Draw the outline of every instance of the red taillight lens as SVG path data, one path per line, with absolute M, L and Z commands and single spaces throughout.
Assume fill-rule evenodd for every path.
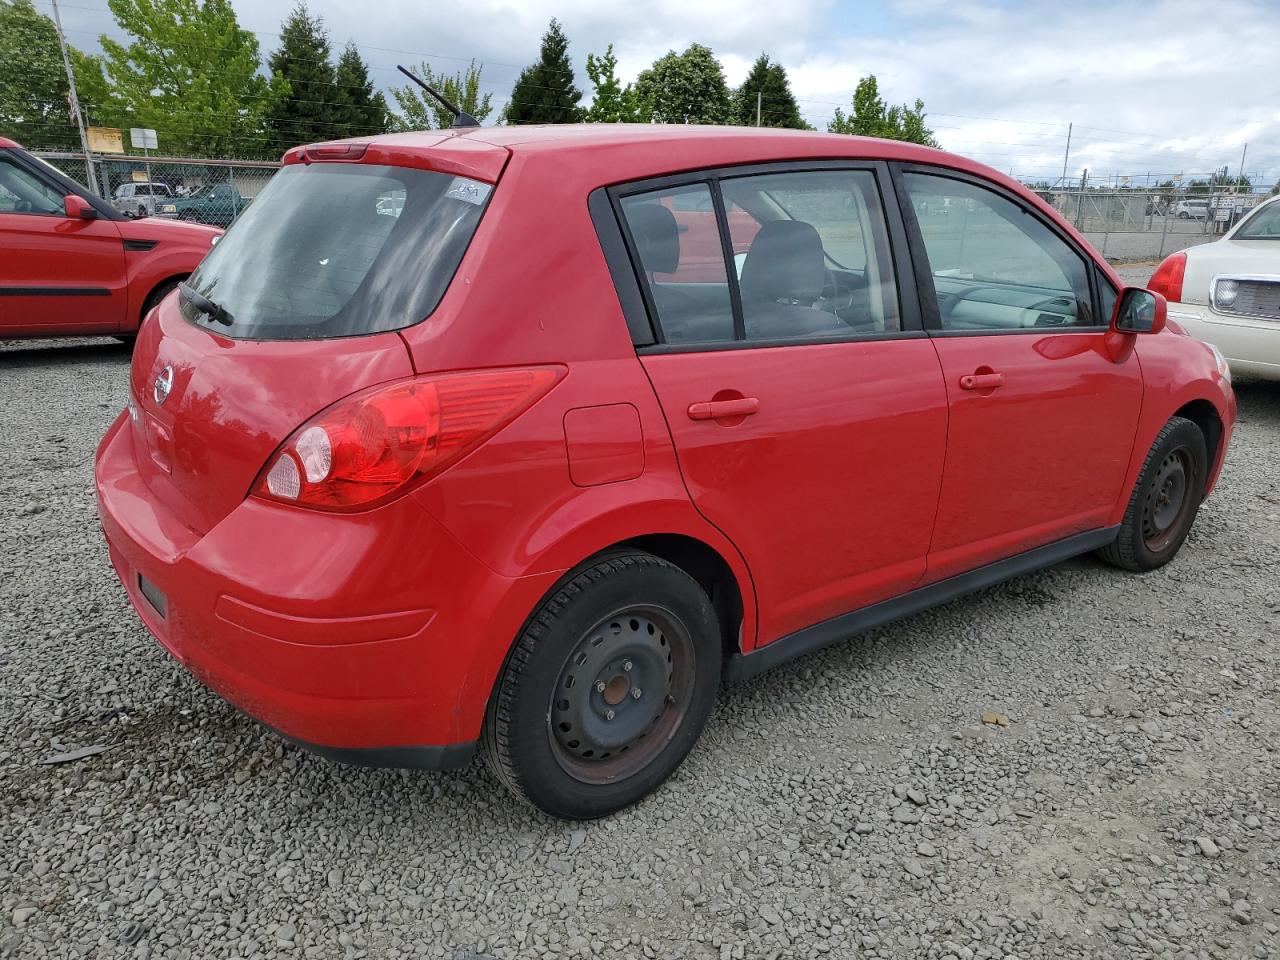
M 367 508 L 443 470 L 524 411 L 546 393 L 565 372 L 562 367 L 536 367 L 420 377 L 371 388 L 344 399 L 311 419 L 291 436 L 259 475 L 251 492 L 259 497 L 304 506 L 338 511 Z
M 1185 252 L 1180 251 L 1172 254 L 1163 260 L 1152 275 L 1147 285 L 1148 290 L 1160 293 L 1170 302 L 1181 302 L 1183 285 L 1187 256 Z

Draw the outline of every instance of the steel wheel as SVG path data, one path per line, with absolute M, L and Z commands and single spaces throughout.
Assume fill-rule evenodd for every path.
M 1193 489 L 1198 489 L 1195 464 L 1188 449 L 1180 447 L 1169 452 L 1158 466 L 1148 486 L 1142 513 L 1142 536 L 1147 548 L 1156 554 L 1166 550 L 1174 536 L 1182 530 L 1183 522 L 1193 506 L 1193 499 L 1188 493 Z
M 548 730 L 553 754 L 561 769 L 581 782 L 595 784 L 615 782 L 642 770 L 666 746 L 688 708 L 693 687 L 693 642 L 687 631 L 669 611 L 650 605 L 634 605 L 601 620 L 579 638 L 561 670 L 548 710 Z

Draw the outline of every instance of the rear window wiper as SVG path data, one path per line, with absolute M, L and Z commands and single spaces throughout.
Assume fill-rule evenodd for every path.
M 235 319 L 225 308 L 198 292 L 188 284 L 184 282 L 180 284 L 180 292 L 196 309 L 207 315 L 213 320 L 227 326 L 233 325 Z

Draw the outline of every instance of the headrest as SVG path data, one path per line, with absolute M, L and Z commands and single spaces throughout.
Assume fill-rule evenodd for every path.
M 643 269 L 650 273 L 675 273 L 679 264 L 679 236 L 677 222 L 672 211 L 658 202 L 646 202 L 630 208 L 625 214 L 638 251 Z
M 756 235 L 744 260 L 740 280 L 741 292 L 744 300 L 794 301 L 811 304 L 821 295 L 826 276 L 823 248 L 820 236 L 811 224 L 793 219 L 767 222 Z

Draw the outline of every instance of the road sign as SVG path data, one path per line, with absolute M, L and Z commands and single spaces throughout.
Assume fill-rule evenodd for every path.
M 90 152 L 123 154 L 124 150 L 121 130 L 116 128 L 90 127 L 86 129 Z
M 131 145 L 136 149 L 153 150 L 157 149 L 158 144 L 156 130 L 148 128 L 130 128 Z

